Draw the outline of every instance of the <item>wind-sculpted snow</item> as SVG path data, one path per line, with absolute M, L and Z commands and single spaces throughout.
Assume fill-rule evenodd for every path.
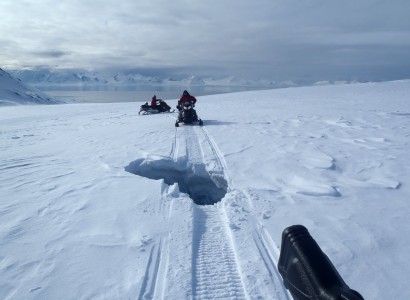
M 181 163 L 175 162 L 170 157 L 153 157 L 151 156 L 146 159 L 138 159 L 129 164 L 125 169 L 127 171 L 134 174 L 156 180 L 163 179 L 166 184 L 171 185 L 177 183 L 180 191 L 189 195 L 195 204 L 204 205 L 211 205 L 220 201 L 225 195 L 227 191 L 227 182 L 223 178 L 213 179 L 210 174 L 206 171 L 204 164 L 191 164 L 187 162 L 181 165 Z
M 175 133 L 175 137 L 174 142 L 170 156 L 166 157 L 151 155 L 144 159 L 138 159 L 130 163 L 125 169 L 128 172 L 141 176 L 156 180 L 163 179 L 168 186 L 177 183 L 180 191 L 189 195 L 196 205 L 212 205 L 222 200 L 228 189 L 228 183 L 225 177 L 221 160 L 215 152 L 216 151 L 209 137 L 203 129 L 197 131 L 192 127 L 181 127 Z

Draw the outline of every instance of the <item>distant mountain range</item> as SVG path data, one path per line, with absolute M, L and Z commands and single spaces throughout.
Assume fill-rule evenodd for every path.
M 269 89 L 315 85 L 327 85 L 353 83 L 352 81 L 322 81 L 318 82 L 300 81 L 281 81 L 279 82 L 267 80 L 248 80 L 233 76 L 222 78 L 215 78 L 208 76 L 183 76 L 167 77 L 142 75 L 135 71 L 122 71 L 118 72 L 108 71 L 93 71 L 70 69 L 59 69 L 37 68 L 36 69 L 18 70 L 8 70 L 9 73 L 22 82 L 28 85 L 44 91 L 57 89 L 84 90 L 98 90 L 123 89 L 125 90 L 152 87 L 170 88 L 177 87 L 244 87 Z
M 5 105 L 33 104 L 52 104 L 61 103 L 60 101 L 52 98 L 48 96 L 44 93 L 38 90 L 27 85 L 0 68 L 0 106 Z
M 43 87 L 52 86 L 85 86 L 89 87 L 114 86 L 255 86 L 271 88 L 298 86 L 299 84 L 292 81 L 281 82 L 277 82 L 266 80 L 247 80 L 239 78 L 233 76 L 224 78 L 219 78 L 192 76 L 184 77 L 173 77 L 147 76 L 132 72 L 127 71 L 121 72 L 99 71 L 71 70 L 66 70 L 35 69 L 31 70 L 10 70 L 9 72 L 14 76 L 20 79 L 24 82 L 33 86 L 39 86 Z

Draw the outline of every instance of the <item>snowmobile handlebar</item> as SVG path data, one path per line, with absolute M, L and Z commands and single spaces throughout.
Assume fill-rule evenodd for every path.
M 295 300 L 315 299 L 316 300 L 336 300 L 340 299 L 347 300 L 365 300 L 357 291 L 352 289 L 345 283 L 340 275 L 325 253 L 324 253 L 305 227 L 301 225 L 294 225 L 285 229 L 282 234 L 282 241 L 280 255 L 278 265 L 278 269 L 283 279 L 284 285 L 289 291 Z

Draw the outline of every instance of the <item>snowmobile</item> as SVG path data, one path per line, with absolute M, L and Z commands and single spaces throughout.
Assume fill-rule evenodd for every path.
M 156 107 L 154 108 L 146 102 L 145 104 L 141 105 L 139 113 L 140 114 L 142 113 L 143 115 L 160 113 L 165 112 L 171 113 L 175 111 L 173 109 L 171 112 L 171 107 L 164 101 L 160 99 L 157 99 L 158 103 Z
M 198 117 L 196 112 L 194 108 L 193 107 L 193 103 L 189 101 L 187 101 L 182 104 L 184 105 L 178 104 L 177 108 L 179 109 L 179 115 L 177 120 L 175 124 L 176 127 L 179 127 L 179 123 L 190 124 L 196 123 L 197 121 L 200 126 L 204 125 L 203 124 L 203 121 Z

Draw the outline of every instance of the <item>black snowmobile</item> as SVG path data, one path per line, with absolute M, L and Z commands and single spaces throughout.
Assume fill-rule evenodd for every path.
M 203 125 L 203 121 L 198 117 L 196 112 L 194 108 L 193 107 L 193 103 L 189 101 L 185 101 L 182 105 L 180 104 L 176 107 L 179 109 L 179 113 L 178 118 L 175 124 L 176 127 L 179 127 L 179 123 L 190 124 L 197 123 L 201 126 Z
M 171 113 L 175 111 L 173 109 L 171 112 L 171 107 L 164 101 L 161 99 L 157 99 L 157 104 L 155 108 L 154 108 L 146 102 L 145 104 L 141 105 L 139 113 L 140 115 L 141 113 L 144 115 L 151 114 L 162 113 L 166 112 Z

